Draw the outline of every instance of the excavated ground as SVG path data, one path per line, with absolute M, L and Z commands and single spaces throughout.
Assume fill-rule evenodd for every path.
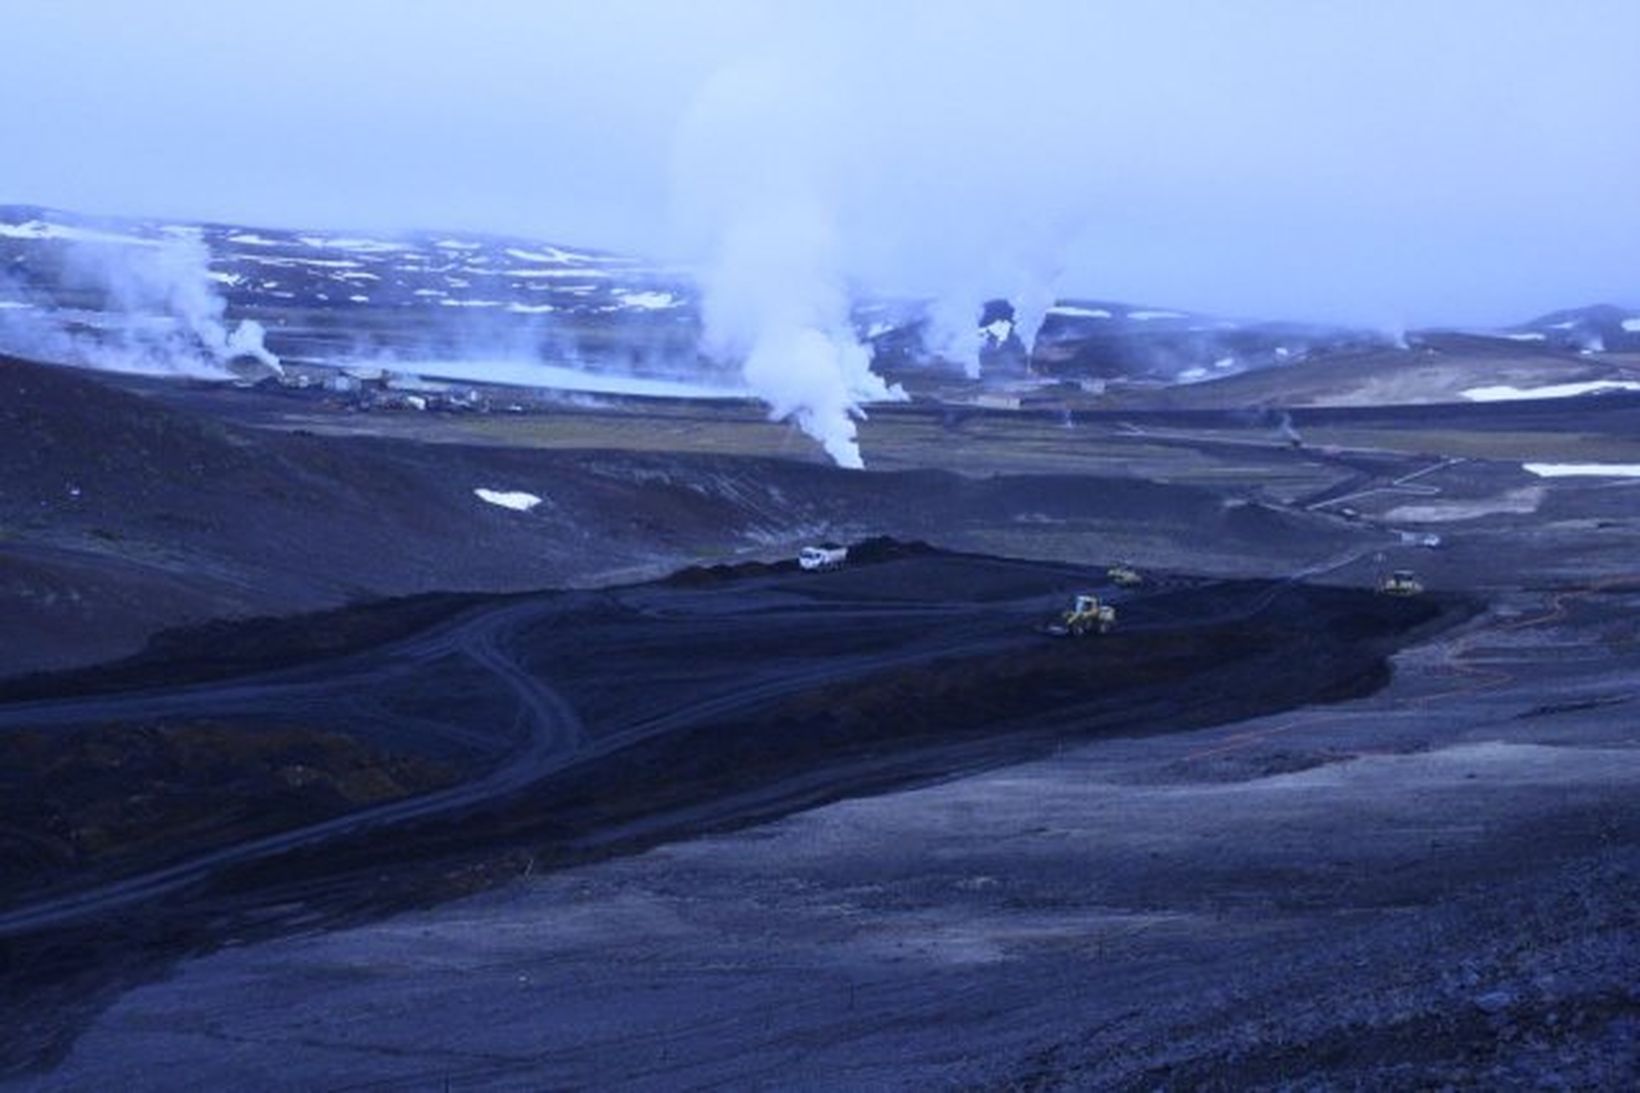
M 715 797 L 688 829 L 719 828 L 706 838 L 661 838 L 652 851 L 576 867 L 537 830 L 509 858 L 421 872 L 399 896 L 415 901 L 511 873 L 514 882 L 456 904 L 332 931 L 346 910 L 315 911 L 337 887 L 290 881 L 263 929 L 226 893 L 216 904 L 243 944 L 182 966 L 172 978 L 125 993 L 49 1072 L 21 1083 L 28 1088 L 165 1087 L 163 1060 L 210 1084 L 473 1089 L 720 1086 L 802 1088 L 1631 1088 L 1639 1066 L 1640 742 L 1634 735 L 1637 576 L 1545 596 L 1523 595 L 1394 656 L 1394 681 L 1373 694 L 1203 729 L 1052 740 L 1032 761 L 802 811 L 780 821 L 739 829 L 736 808 L 766 805 L 757 795 Z M 358 902 L 393 894 L 391 856 L 365 854 L 350 882 Z M 201 945 L 200 934 L 138 917 L 105 950 L 131 952 L 134 937 Z M 612 831 L 638 840 L 684 833 L 640 825 Z M 673 781 L 667 754 L 653 784 Z M 82 955 L 90 936 L 60 941 Z
M 354 419 L 223 391 L 132 395 L 69 377 L 47 399 L 0 402 L 25 431 L 0 430 L 11 478 L 0 494 L 0 629 L 43 646 L 2 645 L 1 675 L 130 652 L 167 625 L 432 590 L 451 571 L 492 593 L 783 552 L 790 541 L 885 532 L 1072 565 L 884 548 L 870 564 L 814 578 L 766 564 L 689 571 L 670 581 L 545 595 L 435 597 L 172 634 L 133 659 L 82 674 L 11 679 L 1 711 L 23 792 L 84 787 L 57 810 L 114 806 L 93 860 L 22 849 L 0 920 L 7 1070 L 23 1088 L 166 1088 L 182 1067 L 194 1084 L 260 1088 L 821 1087 L 1194 1088 L 1632 1088 L 1640 1077 L 1640 861 L 1636 485 L 1617 479 L 1535 479 L 1522 460 L 1635 462 L 1631 401 L 1300 414 L 1310 446 L 1276 444 L 1264 416 L 988 414 L 910 407 L 867 423 L 868 454 L 889 473 L 846 475 L 795 458 L 761 422 L 680 407 L 466 420 Z M 1053 644 L 1030 627 L 1121 555 L 1151 568 L 1265 579 L 1168 578 L 1125 600 L 1115 640 Z M 190 827 L 186 802 L 227 785 L 260 804 L 264 826 Z M 1394 565 L 1415 566 L 1437 593 L 1408 603 L 1362 591 Z M 531 489 L 552 503 L 526 515 L 473 501 L 473 485 Z M 106 786 L 146 778 L 128 815 Z M 9 365 L 0 380 L 57 382 Z
M 381 913 L 459 891 L 513 869 L 519 856 L 554 867 L 789 813 L 819 803 L 1019 761 L 1080 738 L 1176 731 L 1371 690 L 1385 681 L 1384 657 L 1402 642 L 1463 615 L 1464 604 L 1276 582 L 1157 579 L 1145 590 L 1101 590 L 1119 602 L 1123 629 L 1102 639 L 1052 640 L 1033 631 L 1073 590 L 1102 587 L 1100 572 L 963 555 L 878 540 L 844 571 L 808 575 L 786 566 L 691 572 L 658 584 L 471 603 L 433 627 L 339 657 L 313 657 L 317 629 L 348 621 L 336 612 L 297 626 L 218 627 L 171 643 L 170 687 L 112 691 L 133 667 L 34 680 L 35 698 L 0 707 L 8 750 L 5 942 L 10 1065 L 24 1066 L 65 1048 L 70 1016 L 129 976 L 232 937 Z M 257 837 L 402 800 L 529 762 L 538 766 L 515 783 L 400 822 L 335 829 L 327 838 L 259 850 Z M 539 748 L 519 734 L 532 709 L 495 700 L 496 672 L 524 672 L 569 709 L 574 724 L 535 727 L 553 738 Z M 131 893 L 130 885 L 211 855 L 215 863 L 178 884 Z M 251 674 L 231 675 L 208 655 L 214 645 L 236 650 L 226 663 L 243 669 L 260 639 L 262 661 Z M 472 635 L 495 636 L 505 662 L 461 655 Z
M 1364 541 L 1358 528 L 1219 491 L 1220 474 L 1190 453 L 1167 461 L 1182 477 L 1151 482 L 1103 445 L 1041 462 L 991 462 L 982 475 L 954 474 L 945 457 L 981 441 L 932 411 L 906 421 L 873 464 L 895 469 L 861 475 L 827 466 L 786 429 L 781 446 L 743 447 L 740 436 L 774 431 L 758 414 L 747 420 L 673 406 L 532 415 L 366 415 L 263 393 L 139 383 L 134 394 L 93 375 L 0 357 L 0 677 L 111 660 L 136 653 L 158 632 L 217 619 L 291 615 L 383 598 L 456 591 L 505 592 L 630 582 L 702 562 L 789 555 L 812 538 L 889 534 L 985 552 L 1108 562 L 1130 553 L 1155 566 L 1249 575 L 1287 569 Z M 1247 458 L 1260 473 L 1318 489 L 1343 473 L 1325 460 L 1294 459 L 1268 445 Z M 485 503 L 475 489 L 528 492 L 541 502 L 525 513 Z M 1038 439 L 1063 448 L 1067 439 L 1057 424 L 1037 425 Z M 1026 451 L 1041 444 L 1006 435 L 985 448 Z M 671 432 L 681 414 L 690 432 Z

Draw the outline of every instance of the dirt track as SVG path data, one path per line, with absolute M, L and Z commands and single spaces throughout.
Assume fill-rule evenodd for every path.
M 1052 642 L 1032 632 L 1075 589 L 1100 586 L 1098 572 L 887 547 L 883 559 L 822 576 L 786 571 L 695 578 L 610 591 L 508 599 L 381 648 L 334 660 L 168 690 L 25 702 L 0 708 L 0 730 L 201 717 L 255 729 L 274 714 L 349 733 L 394 752 L 464 755 L 478 773 L 454 786 L 230 845 L 170 846 L 166 861 L 134 860 L 14 896 L 0 923 L 12 954 L 53 951 L 52 933 L 74 936 L 112 917 L 141 920 L 161 905 L 169 929 L 183 929 L 192 905 L 235 919 L 285 901 L 296 878 L 316 910 L 341 905 L 393 906 L 403 885 L 358 892 L 352 870 L 398 864 L 412 890 L 428 871 L 521 848 L 565 862 L 728 823 L 742 823 L 822 801 L 1028 757 L 1070 737 L 1178 729 L 1373 687 L 1383 655 L 1408 632 L 1438 622 L 1436 605 L 1284 583 L 1162 580 L 1133 593 L 1103 588 L 1124 614 L 1120 632 L 1102 640 Z M 41 984 L 51 965 L 24 958 L 13 985 Z M 490 701 L 455 709 L 431 696 L 479 693 Z M 110 952 L 114 966 L 166 952 Z M 1309 638 L 1299 656 L 1289 651 L 1298 628 Z M 237 928 L 217 923 L 191 945 Z
M 1027 637 L 1031 624 L 1089 576 L 1075 566 L 928 555 L 810 579 L 755 566 L 654 585 L 487 602 L 481 597 L 188 634 L 127 665 L 78 677 L 82 704 L 32 707 L 45 732 L 75 733 L 84 720 L 206 715 L 253 734 L 278 710 L 314 729 L 460 766 L 469 786 L 529 741 L 565 765 L 513 792 L 382 807 L 380 827 L 338 821 L 267 856 L 184 840 L 169 851 L 197 864 L 132 855 L 75 875 L 29 876 L 10 905 L 99 890 L 122 906 L 0 944 L 8 1067 L 66 1059 L 26 1083 L 46 1088 L 132 1087 L 177 1065 L 214 1084 L 500 1087 L 715 1084 L 1190 1088 L 1316 1081 L 1383 1087 L 1509 1087 L 1561 1076 L 1573 1087 L 1632 1088 L 1640 1030 L 1636 837 L 1634 489 L 1628 483 L 1530 480 L 1516 451 L 1607 458 L 1627 458 L 1626 405 L 1466 409 L 1457 419 L 1384 410 L 1303 424 L 1341 437 L 1337 452 L 1278 450 L 1226 420 L 1075 423 L 988 414 L 957 424 L 883 414 L 867 437 L 893 466 L 949 456 L 1016 472 L 977 480 L 917 471 L 841 477 L 795 463 L 674 453 L 483 454 L 454 445 L 236 438 L 319 478 L 338 452 L 405 471 L 510 466 L 599 505 L 753 537 L 778 516 L 939 531 L 944 542 L 1041 557 L 1179 559 L 1216 573 L 1306 574 L 1331 586 L 1174 580 L 1124 604 L 1120 641 L 1066 648 Z M 1488 608 L 1482 617 L 1436 636 L 1360 587 L 1399 563 Z M 55 497 L 74 543 L 9 543 L 4 561 L 124 573 L 124 540 L 102 541 Z M 375 486 L 353 466 L 316 494 L 340 545 Z M 221 525 L 175 538 L 239 575 L 273 572 Z M 530 549 L 552 526 L 487 512 L 486 542 Z M 197 869 L 156 901 L 122 875 Z M 1398 547 L 1398 531 L 1436 528 L 1441 551 Z M 457 515 L 473 503 L 462 486 L 423 509 Z M 175 693 L 138 699 L 113 694 L 147 677 Z M 660 550 L 715 556 L 692 530 Z M 405 913 L 523 876 L 476 900 Z M 128 512 L 137 528 L 168 511 L 165 503 Z
M 1367 698 L 1193 731 L 1057 743 L 1040 760 L 906 792 L 838 803 L 764 826 L 666 845 L 643 855 L 537 876 L 449 908 L 222 953 L 120 1001 L 41 1089 L 98 1083 L 162 1056 L 209 1080 L 309 1080 L 344 1088 L 735 1085 L 801 1087 L 1265 1088 L 1317 1080 L 1382 1088 L 1519 1088 L 1555 1076 L 1572 1088 L 1624 1089 L 1637 1064 L 1635 795 L 1640 786 L 1632 719 L 1611 715 L 1633 701 L 1631 658 L 1610 630 L 1635 609 L 1640 583 L 1611 583 L 1510 606 L 1397 655 L 1395 683 Z

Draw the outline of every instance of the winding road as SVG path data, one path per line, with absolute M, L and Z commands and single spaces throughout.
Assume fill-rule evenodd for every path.
M 1065 587 L 1102 588 L 1102 594 L 1138 607 L 1123 630 L 1222 623 L 1261 612 L 1298 580 L 1347 566 L 1362 556 L 1357 549 L 1308 567 L 1288 580 L 1234 594 L 1228 602 L 1206 609 L 1196 593 L 1225 582 L 1190 582 L 1191 593 L 1170 579 L 1135 593 L 1109 588 L 1088 568 L 984 561 L 988 574 L 1006 574 L 1002 598 L 913 599 L 890 580 L 873 595 L 855 598 L 843 574 L 830 580 L 787 575 L 743 578 L 730 587 L 695 589 L 646 586 L 570 598 L 546 594 L 472 610 L 406 639 L 334 660 L 215 682 L 169 689 L 0 705 L 0 730 L 185 718 L 321 716 L 356 723 L 373 719 L 397 732 L 444 740 L 493 757 L 482 773 L 462 783 L 194 854 L 183 861 L 76 890 L 44 894 L 0 912 L 0 938 L 71 925 L 187 889 L 223 870 L 370 831 L 467 813 L 511 798 L 555 774 L 669 733 L 733 718 L 771 701 L 846 679 L 948 658 L 989 654 L 1038 642 L 1031 625 L 1062 605 Z M 619 712 L 596 717 L 599 731 L 589 734 L 575 705 L 540 670 L 585 643 L 577 609 L 597 608 L 608 644 L 651 643 L 626 655 L 641 675 L 589 681 L 573 667 L 552 667 L 585 699 L 600 687 L 631 690 Z M 505 704 L 454 718 L 395 708 L 395 695 L 430 680 L 505 696 Z M 718 628 L 738 629 L 744 652 L 699 679 L 671 656 L 675 641 L 709 642 Z M 671 674 L 686 685 L 646 685 L 643 671 Z M 445 674 L 451 657 L 465 663 L 464 672 Z M 618 614 L 642 623 L 631 629 Z
M 184 688 L 170 694 L 141 693 L 23 704 L 0 709 L 0 727 L 68 723 L 253 708 L 287 708 L 324 694 L 385 686 L 423 660 L 453 652 L 467 657 L 499 681 L 516 698 L 522 738 L 506 758 L 482 776 L 446 789 L 360 809 L 331 819 L 224 847 L 166 867 L 82 891 L 50 897 L 0 912 L 0 937 L 36 931 L 116 910 L 187 887 L 222 868 L 311 846 L 340 836 L 455 812 L 508 796 L 566 764 L 582 741 L 584 728 L 572 707 L 543 681 L 518 664 L 507 651 L 507 640 L 524 624 L 544 614 L 543 601 L 528 601 L 482 612 L 393 648 L 397 656 L 380 664 L 381 655 L 353 658 L 363 669 L 318 681 L 238 681 Z

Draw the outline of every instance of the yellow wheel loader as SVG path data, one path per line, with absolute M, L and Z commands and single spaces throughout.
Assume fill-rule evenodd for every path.
M 1421 595 L 1424 590 L 1424 585 L 1411 570 L 1394 570 L 1378 584 L 1378 590 L 1381 594 L 1406 597 Z
M 1042 632 L 1055 637 L 1081 637 L 1093 634 L 1106 634 L 1115 626 L 1116 612 L 1113 606 L 1101 603 L 1097 596 L 1085 593 L 1075 595 L 1070 606 L 1058 618 L 1042 627 Z

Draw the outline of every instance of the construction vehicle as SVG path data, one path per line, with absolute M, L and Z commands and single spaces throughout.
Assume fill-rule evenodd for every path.
M 1118 562 L 1107 569 L 1106 578 L 1119 587 L 1130 588 L 1144 584 L 1144 577 L 1134 566 L 1125 562 Z
M 1059 617 L 1042 628 L 1042 632 L 1054 637 L 1081 637 L 1096 633 L 1107 634 L 1116 624 L 1116 611 L 1111 605 L 1101 603 L 1097 596 L 1089 593 L 1080 593 L 1075 595 L 1071 604 Z
M 1424 590 L 1424 585 L 1411 570 L 1401 569 L 1392 572 L 1381 580 L 1378 587 L 1379 592 L 1386 595 L 1409 597 L 1421 594 Z
M 848 557 L 848 547 L 828 542 L 813 546 L 804 546 L 798 555 L 799 566 L 805 571 L 821 571 L 835 569 L 843 565 Z

